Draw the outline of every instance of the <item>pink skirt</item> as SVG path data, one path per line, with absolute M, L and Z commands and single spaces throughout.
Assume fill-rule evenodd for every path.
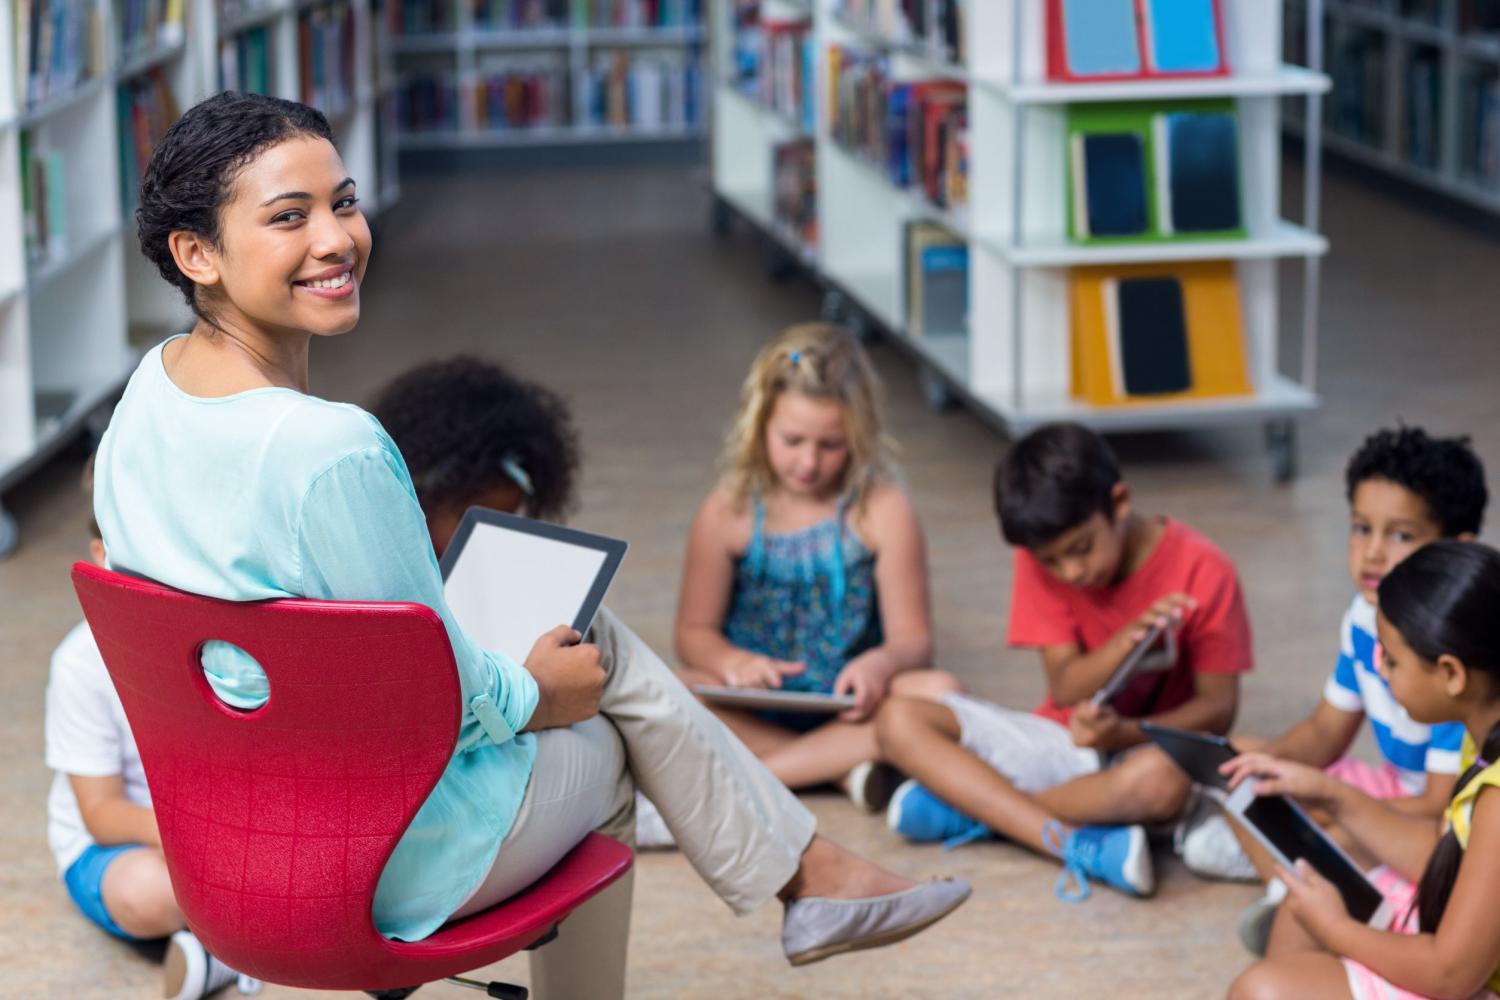
M 1419 921 L 1415 906 L 1416 886 L 1383 866 L 1372 871 L 1369 878 L 1389 903 L 1392 916 L 1389 923 L 1384 929 L 1392 933 L 1415 934 L 1419 931 Z M 1360 963 L 1344 958 L 1343 962 L 1351 995 L 1356 1000 L 1428 1000 L 1424 996 L 1394 985 Z M 1482 988 L 1469 1000 L 1497 1000 L 1496 994 L 1488 988 Z

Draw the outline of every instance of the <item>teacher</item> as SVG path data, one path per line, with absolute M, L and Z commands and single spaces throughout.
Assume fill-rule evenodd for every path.
M 452 917 L 486 908 L 526 888 L 593 828 L 628 841 L 636 786 L 656 803 L 687 859 L 722 900 L 742 914 L 777 896 L 785 903 L 782 945 L 794 965 L 898 940 L 933 924 L 968 897 L 967 883 L 945 880 L 915 885 L 817 836 L 813 816 L 699 705 L 656 655 L 607 612 L 586 642 L 565 626 L 540 636 L 523 664 L 478 647 L 456 624 L 444 601 L 441 576 L 407 469 L 390 438 L 369 413 L 308 394 L 311 339 L 346 333 L 356 326 L 372 237 L 324 116 L 302 104 L 228 92 L 199 103 L 167 131 L 143 176 L 137 218 L 141 250 L 194 309 L 194 329 L 149 351 L 131 378 L 99 448 L 94 502 L 111 568 L 194 593 L 237 602 L 289 597 L 420 603 L 441 615 L 453 647 L 463 695 L 461 729 L 452 759 L 390 858 L 375 896 L 373 921 L 388 936 L 420 940 Z M 606 940 L 570 934 L 539 952 L 540 980 L 562 994 L 605 996 L 622 993 L 629 883 L 603 905 Z M 207 679 L 221 699 L 251 709 L 268 699 L 266 674 L 245 652 L 214 641 L 201 654 Z

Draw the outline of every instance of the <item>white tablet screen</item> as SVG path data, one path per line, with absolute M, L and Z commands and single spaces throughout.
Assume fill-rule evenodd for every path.
M 459 626 L 485 649 L 501 653 L 522 664 L 538 637 L 558 625 L 573 625 L 606 559 L 607 552 L 486 523 L 476 523 L 445 581 L 445 596 Z

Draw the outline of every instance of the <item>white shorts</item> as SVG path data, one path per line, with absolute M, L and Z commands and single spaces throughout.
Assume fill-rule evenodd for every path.
M 1077 747 L 1073 742 L 1068 728 L 1051 719 L 1031 713 L 1012 710 L 964 694 L 947 694 L 940 702 L 952 711 L 959 724 L 961 745 L 1003 776 L 1020 791 L 1028 793 L 1039 792 L 1101 769 L 1098 751 Z

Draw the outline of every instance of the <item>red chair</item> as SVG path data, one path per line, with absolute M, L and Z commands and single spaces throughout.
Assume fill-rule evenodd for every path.
M 388 857 L 453 755 L 460 721 L 460 688 L 452 651 L 439 616 L 421 605 L 291 600 L 245 603 L 208 599 L 79 563 L 72 569 L 74 586 L 129 719 L 146 770 L 174 892 L 188 924 L 210 952 L 238 971 L 276 984 L 400 997 L 420 985 L 471 970 L 547 941 L 567 914 L 625 874 L 634 860 L 628 847 L 592 834 L 528 891 L 490 909 L 445 926 L 421 942 L 392 941 L 378 933 L 371 917 L 375 888 Z M 270 700 L 254 711 L 235 711 L 213 693 L 198 662 L 203 643 L 216 639 L 235 644 L 259 661 L 269 677 Z M 524 988 L 454 979 L 496 997 L 526 997 Z

